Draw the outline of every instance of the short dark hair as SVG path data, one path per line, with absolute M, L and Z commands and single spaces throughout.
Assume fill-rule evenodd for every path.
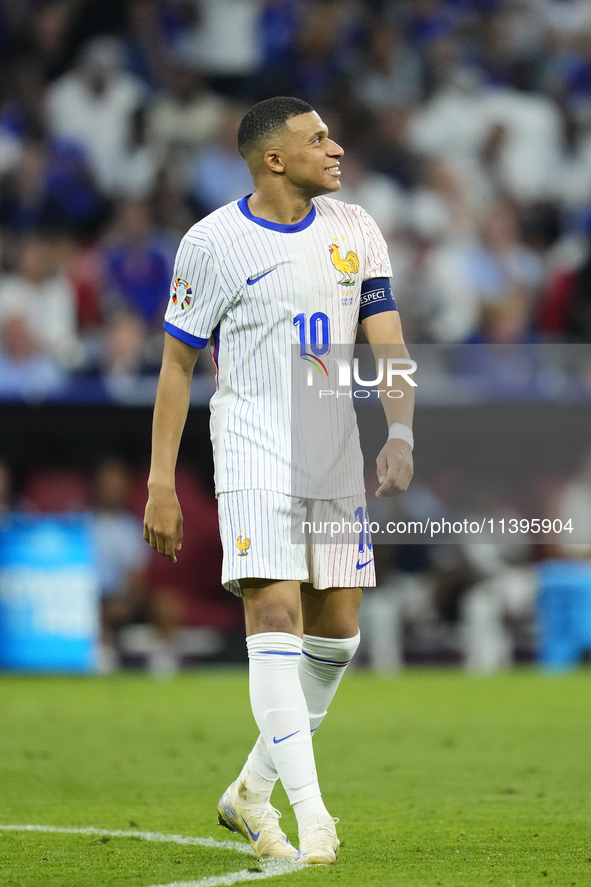
M 284 127 L 289 118 L 312 112 L 314 108 L 303 100 L 293 97 L 278 96 L 258 102 L 248 111 L 242 120 L 238 132 L 238 146 L 241 156 L 246 159 L 252 148 L 263 139 L 272 135 Z

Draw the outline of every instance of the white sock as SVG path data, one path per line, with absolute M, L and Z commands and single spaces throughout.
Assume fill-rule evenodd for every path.
M 259 735 L 258 739 L 247 760 L 237 780 L 239 784 L 243 783 L 248 794 L 248 803 L 255 806 L 265 804 L 269 799 L 278 777 L 274 764 L 266 748 L 262 735 Z
M 342 639 L 324 638 L 304 635 L 302 653 L 299 668 L 300 681 L 307 702 L 311 734 L 316 731 L 326 715 L 329 706 L 337 690 L 347 666 L 352 659 L 360 643 L 360 632 L 353 637 Z
M 269 632 L 254 635 L 247 638 L 249 660 L 250 692 L 252 711 L 275 769 L 280 778 L 298 819 L 301 811 L 329 816 L 321 797 L 315 766 L 306 700 L 301 686 L 298 669 L 303 643 L 297 636 L 281 632 Z
M 355 637 L 340 639 L 331 639 L 304 635 L 302 653 L 299 662 L 299 678 L 307 704 L 310 730 L 312 734 L 316 731 L 325 716 L 348 664 L 353 657 L 359 645 L 360 637 L 359 631 Z M 239 778 L 245 780 L 250 792 L 261 793 L 260 802 L 268 800 L 278 776 L 276 769 L 263 737 L 260 735 L 250 754 Z

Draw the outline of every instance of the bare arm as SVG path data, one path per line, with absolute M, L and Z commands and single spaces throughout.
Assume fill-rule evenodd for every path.
M 199 351 L 165 332 L 164 352 L 154 411 L 152 438 L 152 458 L 148 485 L 149 495 L 144 518 L 144 537 L 151 546 L 171 562 L 176 562 L 175 550 L 181 549 L 183 520 L 175 489 L 175 469 L 179 446 L 189 407 L 191 379 Z
M 406 491 L 413 474 L 412 449 L 407 442 L 399 438 L 389 439 L 380 452 L 377 459 L 377 474 L 380 485 L 376 493 L 377 497 L 394 496 Z M 388 357 L 401 358 L 408 358 L 408 352 L 405 345 L 398 311 L 388 311 L 372 315 L 361 322 L 367 339 L 372 348 L 376 362 L 382 357 L 385 365 Z M 401 376 L 397 376 L 394 384 L 390 386 L 385 385 L 380 396 L 388 424 L 400 423 L 411 429 L 414 410 L 414 388 Z M 403 397 L 388 397 L 388 391 L 394 389 L 403 391 Z

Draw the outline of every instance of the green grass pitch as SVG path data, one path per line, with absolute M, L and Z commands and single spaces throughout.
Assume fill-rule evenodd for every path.
M 340 819 L 341 857 L 335 867 L 311 869 L 270 879 L 269 884 L 328 883 L 340 887 L 387 885 L 394 887 L 591 886 L 591 673 L 587 670 L 558 678 L 527 670 L 488 678 L 469 677 L 458 672 L 410 671 L 388 679 L 350 671 L 314 744 L 326 806 Z M 148 831 L 231 840 L 233 836 L 216 825 L 215 805 L 220 794 L 237 774 L 256 735 L 248 701 L 245 670 L 206 670 L 183 675 L 165 684 L 136 674 L 99 679 L 0 677 L 0 824 L 29 824 Z M 0 831 L 0 884 L 4 887 L 133 887 L 198 881 L 257 866 L 255 858 L 229 850 L 146 842 L 133 837 L 106 837 Z M 295 821 L 282 791 L 278 788 L 272 800 L 284 813 L 283 823 L 293 842 L 296 838 Z

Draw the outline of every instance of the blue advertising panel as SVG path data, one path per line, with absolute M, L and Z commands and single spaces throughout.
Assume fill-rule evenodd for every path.
M 567 669 L 575 667 L 584 653 L 591 649 L 591 565 L 586 561 L 549 560 L 539 565 L 539 579 L 540 591 L 537 603 L 538 619 L 539 659 L 543 666 L 551 670 Z
M 25 515 L 10 516 L 0 522 L 0 668 L 32 672 L 88 672 L 93 671 L 99 634 L 99 597 L 91 518 L 79 514 L 42 517 Z

